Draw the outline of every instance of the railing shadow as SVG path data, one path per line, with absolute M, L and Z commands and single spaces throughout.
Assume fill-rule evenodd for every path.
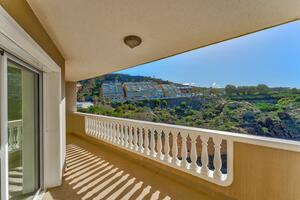
M 124 200 L 131 199 L 150 199 L 154 200 L 161 199 L 167 200 L 171 199 L 169 196 L 160 194 L 162 193 L 158 190 L 154 190 L 152 186 L 126 172 L 126 169 L 122 169 L 106 160 L 105 160 L 83 148 L 75 144 L 68 144 L 66 152 L 66 169 L 65 167 L 63 186 L 52 189 L 47 193 L 54 199 L 63 199 L 74 200 L 78 199 L 87 200 L 93 199 L 94 200 L 107 199 L 111 200 L 118 199 Z

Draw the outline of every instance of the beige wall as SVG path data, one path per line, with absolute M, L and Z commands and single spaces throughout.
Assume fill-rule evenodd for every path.
M 62 69 L 62 98 L 64 98 L 65 90 L 65 86 L 64 82 L 65 78 L 65 59 L 55 45 L 33 12 L 26 0 L 0 0 L 0 4 L 15 20 L 44 50 Z
M 73 113 L 72 118 L 69 122 L 71 127 L 72 132 L 92 142 L 95 142 L 111 148 L 111 150 L 123 154 L 142 165 L 156 171 L 169 178 L 182 183 L 202 192 L 208 193 L 218 199 L 257 200 L 300 200 L 300 192 L 299 188 L 300 182 L 300 175 L 299 171 L 300 161 L 300 153 L 283 150 L 275 149 L 259 146 L 241 143 L 234 143 L 234 180 L 231 186 L 225 187 L 221 187 L 172 168 L 152 161 L 152 160 L 137 155 L 120 149 L 108 144 L 92 139 L 84 134 L 84 117 Z M 173 188 L 171 184 L 169 188 L 180 190 L 180 188 Z M 102 148 L 100 144 L 98 148 Z
M 33 12 L 28 3 L 24 0 L 0 0 L 0 4 L 18 23 L 49 55 L 59 66 L 64 67 L 65 63 L 65 61 L 63 57 L 45 30 L 40 23 L 38 19 Z
M 67 121 L 66 127 L 67 133 L 70 132 L 72 132 L 71 127 L 71 117 L 73 112 L 76 112 L 77 108 L 76 106 L 77 98 L 76 86 L 76 82 L 66 82 L 66 123 Z

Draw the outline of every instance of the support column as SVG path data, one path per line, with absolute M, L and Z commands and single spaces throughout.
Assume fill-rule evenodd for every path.
M 72 113 L 76 112 L 77 110 L 76 101 L 77 103 L 77 95 L 76 86 L 76 82 L 66 82 L 66 123 L 67 121 L 66 127 L 67 133 L 73 132 L 72 131 Z

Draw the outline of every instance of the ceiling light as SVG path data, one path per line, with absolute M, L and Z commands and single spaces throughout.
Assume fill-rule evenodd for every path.
M 143 40 L 139 37 L 134 35 L 128 35 L 130 36 L 126 36 L 124 39 L 124 43 L 131 48 L 134 48 L 140 45 L 142 41 Z

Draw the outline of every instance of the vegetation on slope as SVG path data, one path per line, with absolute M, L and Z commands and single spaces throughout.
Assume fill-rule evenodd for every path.
M 195 91 L 200 91 L 203 95 L 198 97 L 161 100 L 157 99 L 131 102 L 130 101 L 122 102 L 107 102 L 99 101 L 99 99 L 91 98 L 94 102 L 95 106 L 90 107 L 87 109 L 81 109 L 78 111 L 99 114 L 127 118 L 149 121 L 213 129 L 241 133 L 289 139 L 300 140 L 300 89 L 291 88 L 270 88 L 265 85 L 237 87 L 230 85 L 223 88 L 205 88 L 195 87 Z M 80 92 L 79 101 L 81 96 L 90 96 Z

